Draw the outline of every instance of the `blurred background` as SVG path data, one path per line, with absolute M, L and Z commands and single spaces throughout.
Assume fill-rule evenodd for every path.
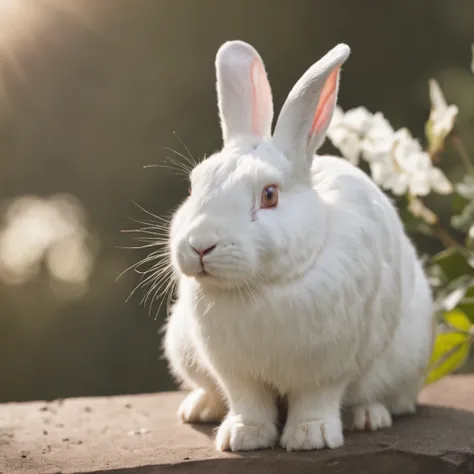
M 308 67 L 338 42 L 348 42 L 353 52 L 344 69 L 339 102 L 344 109 L 364 105 L 373 112 L 381 110 L 395 127 L 407 126 L 421 139 L 429 112 L 428 78 L 437 77 L 449 101 L 460 106 L 458 125 L 469 153 L 474 154 L 474 79 L 469 69 L 474 31 L 474 2 L 470 0 L 400 0 L 396 2 L 375 2 L 367 0 L 238 0 L 0 0 L 0 401 L 47 399 L 61 397 L 146 392 L 172 389 L 173 385 L 161 356 L 159 330 L 166 316 L 165 304 L 157 315 L 157 303 L 151 309 L 140 304 L 143 290 L 124 301 L 139 282 L 139 275 L 129 272 L 116 281 L 121 272 L 147 255 L 147 250 L 130 250 L 119 248 L 136 245 L 131 235 L 120 231 L 140 227 L 134 220 L 146 220 L 151 217 L 132 202 L 157 215 L 168 215 L 187 194 L 187 181 L 169 169 L 144 166 L 162 164 L 173 155 L 166 147 L 186 154 L 178 136 L 197 159 L 221 147 L 215 99 L 214 57 L 219 46 L 228 39 L 241 39 L 253 44 L 264 57 L 278 111 L 291 87 Z M 458 173 L 459 161 L 448 153 L 440 166 L 451 177 Z M 417 237 L 416 241 L 424 253 L 440 250 L 438 241 Z M 434 207 L 442 214 L 448 198 L 435 198 Z M 322 151 L 332 151 L 327 142 Z

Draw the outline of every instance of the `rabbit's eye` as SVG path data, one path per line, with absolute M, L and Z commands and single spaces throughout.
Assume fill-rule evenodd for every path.
M 263 189 L 261 201 L 261 208 L 272 208 L 277 206 L 278 202 L 278 187 L 275 185 L 268 185 Z

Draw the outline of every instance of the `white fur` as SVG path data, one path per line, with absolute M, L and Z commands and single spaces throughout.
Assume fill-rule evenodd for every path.
M 391 202 L 364 173 L 342 159 L 326 156 L 311 157 L 322 141 L 336 102 L 338 78 L 333 73 L 349 56 L 349 47 L 340 44 L 313 66 L 297 84 L 283 107 L 273 138 L 268 136 L 272 118 L 271 93 L 257 51 L 243 42 L 230 42 L 221 47 L 217 57 L 218 96 L 225 148 L 199 164 L 191 174 L 192 194 L 174 215 L 170 235 L 171 259 L 180 280 L 177 299 L 168 323 L 165 340 L 165 350 L 172 372 L 194 389 L 179 410 L 183 421 L 219 421 L 229 411 L 218 432 L 216 446 L 222 450 L 248 450 L 272 446 L 278 441 L 276 395 L 285 395 L 288 400 L 288 417 L 279 443 L 290 451 L 342 446 L 341 406 L 351 408 L 356 429 L 377 429 L 391 425 L 390 413 L 412 412 L 430 353 L 432 340 L 432 303 L 430 290 L 415 251 Z M 260 209 L 261 190 L 268 184 L 279 185 L 279 205 L 274 209 Z M 317 115 L 324 88 L 333 91 L 321 116 Z M 202 257 L 193 249 L 204 250 L 217 245 Z M 260 74 L 255 88 L 255 70 Z

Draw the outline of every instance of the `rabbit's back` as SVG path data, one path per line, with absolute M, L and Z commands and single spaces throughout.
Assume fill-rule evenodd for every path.
M 312 168 L 313 188 L 326 206 L 329 224 L 327 235 L 327 249 L 331 250 L 333 242 L 337 246 L 347 246 L 345 251 L 339 247 L 335 249 L 341 258 L 355 258 L 363 256 L 371 262 L 371 273 L 376 273 L 385 266 L 395 275 L 401 273 L 408 279 L 406 287 L 411 287 L 411 281 L 414 277 L 414 267 L 419 265 L 415 249 L 406 235 L 402 222 L 395 207 L 390 200 L 364 172 L 343 159 L 330 156 L 319 156 L 314 159 Z
M 329 225 L 327 230 L 325 251 L 328 266 L 331 260 L 345 266 L 345 271 L 340 273 L 340 280 L 350 284 L 350 280 L 357 281 L 360 288 L 359 297 L 372 298 L 397 309 L 397 313 L 403 313 L 410 304 L 414 293 L 421 284 L 424 292 L 428 285 L 414 247 L 404 230 L 403 224 L 395 207 L 390 200 L 365 173 L 345 160 L 329 156 L 315 157 L 312 170 L 313 186 L 319 197 L 326 205 Z
M 405 232 L 402 222 L 395 207 L 390 200 L 363 171 L 343 159 L 328 156 L 314 158 L 313 169 L 314 189 L 329 208 L 328 213 L 331 224 L 328 228 L 327 265 L 331 267 L 331 261 L 336 262 L 344 272 L 334 273 L 334 280 L 339 273 L 341 284 L 346 288 L 360 288 L 358 293 L 355 289 L 345 303 L 365 313 L 359 313 L 364 328 L 361 332 L 359 351 L 361 360 L 378 360 L 375 369 L 369 376 L 383 381 L 383 375 L 393 383 L 402 383 L 401 379 L 413 371 L 420 377 L 428 361 L 432 340 L 433 312 L 431 291 L 415 249 Z M 355 328 L 360 324 L 354 319 Z

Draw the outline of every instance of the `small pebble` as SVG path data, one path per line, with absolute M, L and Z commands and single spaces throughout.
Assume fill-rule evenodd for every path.
M 128 432 L 128 435 L 132 436 L 135 435 L 142 435 L 146 434 L 150 432 L 150 430 L 143 428 L 138 429 L 140 430 L 132 430 Z

